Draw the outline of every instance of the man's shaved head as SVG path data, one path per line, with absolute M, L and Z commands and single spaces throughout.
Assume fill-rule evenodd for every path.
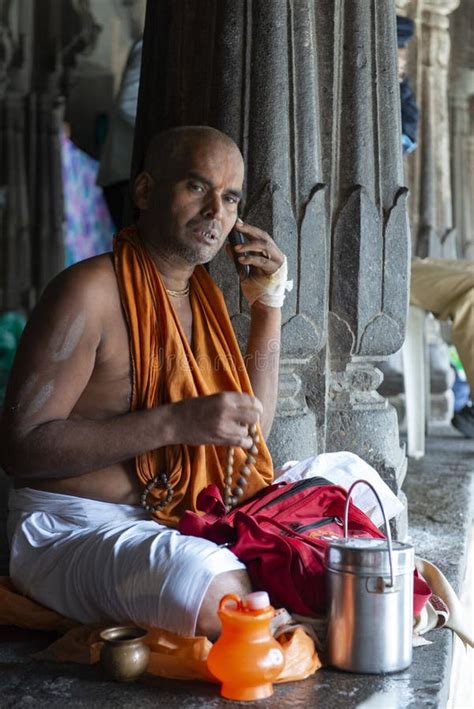
M 235 224 L 238 214 L 238 206 L 242 196 L 244 173 L 244 163 L 239 149 L 232 139 L 214 128 L 203 126 L 174 127 L 153 137 L 146 153 L 144 171 L 137 176 L 135 183 L 135 203 L 140 210 L 139 231 L 163 261 L 167 260 L 189 268 L 210 261 L 224 244 L 225 239 Z
M 229 136 L 210 126 L 184 126 L 168 129 L 158 134 L 153 137 L 146 151 L 144 169 L 152 175 L 156 177 L 167 174 L 170 169 L 179 168 L 182 162 L 197 145 L 204 143 L 211 145 L 221 145 L 228 150 L 236 153 L 241 157 L 240 151 L 237 145 Z

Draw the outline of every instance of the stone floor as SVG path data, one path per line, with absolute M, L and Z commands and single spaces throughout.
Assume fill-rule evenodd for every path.
M 219 698 L 217 687 L 208 684 L 167 681 L 147 676 L 132 686 L 105 681 L 99 666 L 89 667 L 70 664 L 53 664 L 32 660 L 31 654 L 47 645 L 49 638 L 46 634 L 3 628 L 0 632 L 0 707 L 77 708 L 124 708 L 128 706 L 181 708 L 239 706 L 238 702 L 230 702 Z M 472 513 L 472 483 L 474 468 L 474 441 L 465 441 L 452 431 L 440 431 L 428 440 L 427 456 L 419 461 L 411 461 L 404 488 L 409 501 L 409 534 L 418 554 L 438 564 L 458 591 L 462 585 Z M 262 707 L 306 707 L 377 709 L 419 709 L 423 707 L 445 708 L 448 694 L 452 652 L 451 631 L 439 630 L 428 636 L 434 643 L 415 649 L 412 666 L 406 671 L 388 676 L 352 675 L 324 669 L 305 681 L 277 686 L 273 697 L 257 704 Z

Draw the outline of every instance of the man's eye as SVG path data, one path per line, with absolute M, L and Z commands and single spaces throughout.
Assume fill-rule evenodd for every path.
M 198 192 L 202 192 L 204 189 L 202 185 L 198 183 L 192 182 L 193 183 L 189 183 L 189 188 L 194 191 Z
M 232 195 L 227 195 L 225 198 L 226 201 L 230 204 L 238 204 L 239 201 L 238 198 Z

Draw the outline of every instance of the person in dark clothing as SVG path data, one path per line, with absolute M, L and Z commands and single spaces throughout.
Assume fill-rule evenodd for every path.
M 416 148 L 417 144 L 416 140 L 419 120 L 419 111 L 414 92 L 405 73 L 406 59 L 406 45 L 413 35 L 414 29 L 414 23 L 410 18 L 397 16 L 398 69 L 399 73 L 402 126 L 402 145 L 404 153 L 410 153 Z

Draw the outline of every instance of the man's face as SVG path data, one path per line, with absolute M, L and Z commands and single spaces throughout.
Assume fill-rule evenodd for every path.
M 238 205 L 240 200 L 244 174 L 243 161 L 238 151 L 222 143 L 201 140 L 173 162 L 163 175 L 158 173 L 161 167 L 157 165 L 151 201 L 146 217 L 148 232 L 159 251 L 193 266 L 209 262 L 218 252 L 236 221 Z

